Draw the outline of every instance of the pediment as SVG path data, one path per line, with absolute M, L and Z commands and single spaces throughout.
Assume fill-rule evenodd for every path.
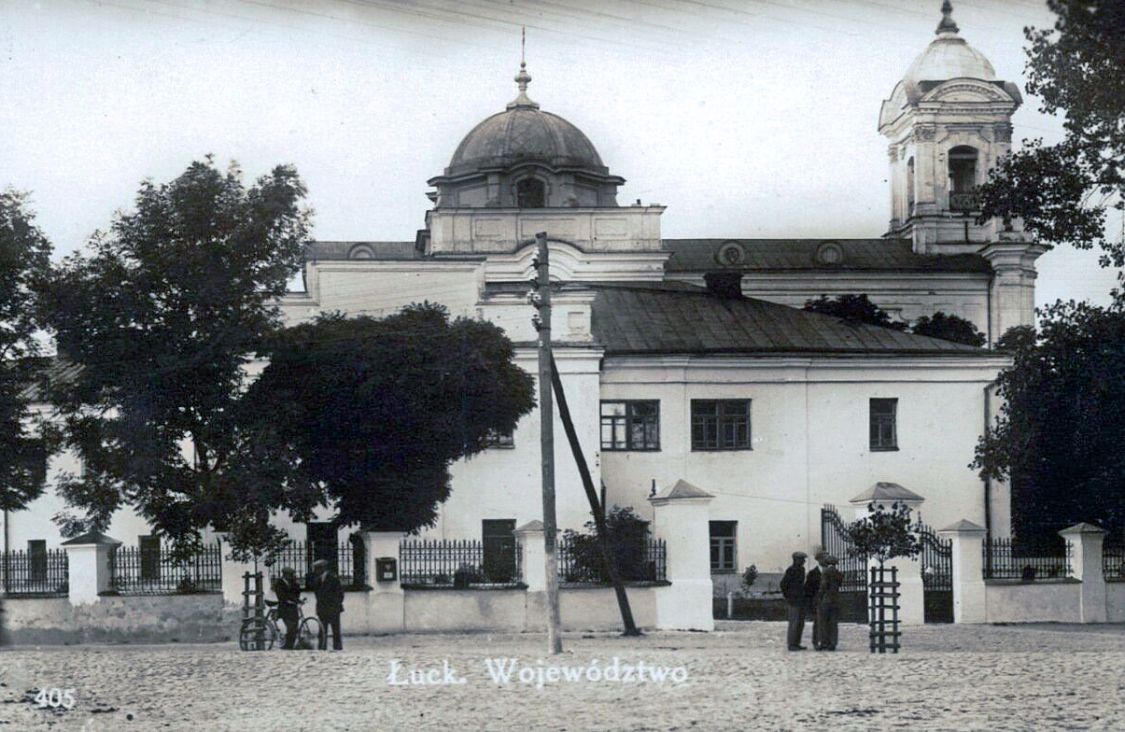
M 1011 102 L 1015 101 L 1003 90 L 995 85 L 973 79 L 954 79 L 940 84 L 932 89 L 923 97 L 922 101 L 929 102 L 960 103 L 980 103 Z

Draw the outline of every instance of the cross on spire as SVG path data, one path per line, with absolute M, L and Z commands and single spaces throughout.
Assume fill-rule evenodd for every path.
M 526 45 L 526 29 L 524 26 L 521 30 L 521 60 L 519 73 L 513 78 L 517 83 L 519 91 L 517 98 L 508 104 L 506 108 L 511 109 L 519 107 L 524 107 L 538 109 L 539 105 L 528 97 L 526 93 L 528 84 L 532 78 L 526 69 L 526 61 L 525 57 Z

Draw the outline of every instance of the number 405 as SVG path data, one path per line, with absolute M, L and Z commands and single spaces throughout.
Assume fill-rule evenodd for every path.
M 57 688 L 41 689 L 33 700 L 42 708 L 51 707 L 55 708 L 62 707 L 69 710 L 74 707 L 76 702 L 74 689 L 68 689 L 64 690 Z

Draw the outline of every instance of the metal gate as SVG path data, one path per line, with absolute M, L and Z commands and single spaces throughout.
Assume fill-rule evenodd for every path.
M 854 553 L 852 544 L 847 537 L 845 524 L 832 504 L 825 504 L 821 511 L 821 543 L 825 551 L 838 558 L 838 569 L 842 572 L 844 579 L 841 588 L 841 614 L 840 619 L 846 622 L 867 623 L 867 560 L 865 556 Z
M 924 595 L 924 619 L 926 623 L 953 623 L 952 549 L 952 539 L 945 540 L 938 536 L 933 528 L 919 521 L 919 534 L 922 544 L 921 567 Z

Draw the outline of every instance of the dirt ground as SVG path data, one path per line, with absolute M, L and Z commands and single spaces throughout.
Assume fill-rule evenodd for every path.
M 1125 728 L 1125 626 L 932 626 L 906 628 L 902 653 L 883 656 L 868 653 L 865 626 L 842 626 L 839 652 L 786 652 L 782 623 L 724 622 L 715 633 L 651 633 L 638 640 L 607 634 L 567 634 L 563 656 L 547 656 L 542 635 L 431 635 L 345 638 L 345 652 L 240 652 L 234 644 L 17 648 L 0 651 L 0 729 L 111 730 L 508 730 L 592 730 L 881 729 L 886 728 L 1004 730 Z M 38 690 L 73 689 L 74 708 L 42 709 L 32 700 Z

